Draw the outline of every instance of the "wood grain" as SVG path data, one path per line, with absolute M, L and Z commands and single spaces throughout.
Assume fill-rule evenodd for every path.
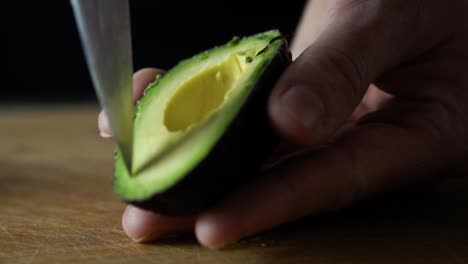
M 332 264 L 403 263 L 421 264 L 440 263 L 468 263 L 468 178 L 450 178 L 442 182 L 432 183 L 375 198 L 348 209 L 326 215 L 314 216 L 244 240 L 223 250 L 209 250 L 200 247 L 192 236 L 167 239 L 157 243 L 141 245 L 129 241 L 121 230 L 120 217 L 124 206 L 112 192 L 112 146 L 99 138 L 96 126 L 97 106 L 70 106 L 15 108 L 4 108 L 0 110 L 0 263 L 328 263 Z

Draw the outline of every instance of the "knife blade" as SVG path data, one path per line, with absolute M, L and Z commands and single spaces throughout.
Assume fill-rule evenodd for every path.
M 87 64 L 99 103 L 107 115 L 114 139 L 123 156 L 129 171 L 131 171 L 132 165 L 133 141 L 133 123 L 134 111 L 132 81 L 133 67 L 131 44 L 131 33 L 129 4 L 128 0 L 71 0 L 72 6 Z

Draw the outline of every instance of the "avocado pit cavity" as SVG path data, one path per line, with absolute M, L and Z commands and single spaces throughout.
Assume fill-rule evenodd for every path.
M 184 130 L 201 122 L 217 111 L 225 100 L 226 96 L 244 71 L 247 65 L 243 56 L 234 54 L 229 56 L 226 60 L 215 66 L 206 69 L 194 76 L 179 87 L 169 99 L 164 112 L 164 125 L 168 131 L 173 132 Z

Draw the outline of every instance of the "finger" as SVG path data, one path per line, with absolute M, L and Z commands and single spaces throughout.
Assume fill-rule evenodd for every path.
M 384 107 L 393 97 L 392 95 L 381 90 L 376 86 L 372 84 L 367 91 L 362 101 L 360 102 L 369 110 L 365 113 L 376 111 Z M 360 115 L 357 119 L 358 119 L 364 115 Z
M 390 102 L 393 96 L 381 90 L 374 85 L 371 85 L 364 96 L 360 104 L 356 108 L 346 122 L 338 130 L 330 139 L 332 142 L 336 136 L 337 137 L 355 127 L 355 126 L 362 117 L 372 112 L 374 112 L 382 108 Z M 305 149 L 303 146 L 299 146 L 289 141 L 281 141 L 279 145 L 272 154 L 269 158 L 265 166 L 267 168 L 278 162 L 280 160 L 294 153 L 303 151 Z
M 144 91 L 149 84 L 154 81 L 155 77 L 158 75 L 164 74 L 164 71 L 158 69 L 152 68 L 145 68 L 138 71 L 133 75 L 133 79 L 134 99 L 135 101 L 142 97 Z M 112 138 L 112 132 L 105 112 L 101 111 L 98 117 L 98 127 L 100 132 L 100 136 L 104 138 Z
M 217 207 L 201 215 L 197 220 L 195 229 L 197 237 L 202 244 L 208 247 L 217 248 L 246 236 L 263 231 L 286 222 L 299 218 L 311 213 L 336 209 L 369 194 L 406 182 L 415 180 L 422 175 L 432 175 L 453 157 L 461 153 L 451 153 L 454 143 L 446 141 L 452 137 L 440 133 L 451 133 L 446 131 L 440 131 L 428 120 L 450 120 L 444 112 L 433 105 L 428 105 L 415 111 L 412 106 L 405 105 L 390 111 L 378 112 L 375 122 L 370 117 L 367 123 L 361 124 L 344 137 L 330 147 L 320 152 L 303 154 L 279 165 L 268 172 L 264 177 L 260 177 Z M 448 123 L 443 125 L 450 127 Z
M 193 231 L 194 221 L 194 217 L 174 217 L 161 215 L 138 208 L 132 205 L 128 205 L 123 214 L 122 219 L 122 226 L 124 231 L 130 239 L 136 242 L 145 242 L 160 239 L 168 235 L 190 232 Z
M 143 96 L 144 91 L 150 83 L 152 83 L 157 75 L 162 75 L 166 72 L 164 71 L 159 69 L 153 68 L 144 68 L 134 73 L 133 77 L 134 97 L 135 101 L 139 99 Z
M 380 109 L 390 102 L 393 96 L 381 90 L 372 84 L 367 91 L 363 98 L 361 102 L 356 108 L 348 119 L 336 132 L 330 139 L 332 142 L 334 138 L 346 132 L 355 127 L 359 120 L 364 116 L 372 112 L 374 112 Z M 296 145 L 289 141 L 281 141 L 277 148 L 274 151 L 267 161 L 264 167 L 269 168 L 274 164 L 288 156 L 294 153 L 303 151 L 305 147 Z
M 98 118 L 98 128 L 100 132 L 100 136 L 105 139 L 111 139 L 112 137 L 112 132 L 109 124 L 108 119 L 104 110 L 103 110 L 99 113 Z
M 402 8 L 406 1 L 333 1 L 322 33 L 284 72 L 274 88 L 269 101 L 269 114 L 273 124 L 280 133 L 299 144 L 309 146 L 324 142 L 347 120 L 353 111 L 361 101 L 369 85 L 390 69 L 433 45 L 439 37 L 418 27 L 425 21 L 427 14 L 421 17 L 419 10 L 412 5 Z M 401 16 L 409 19 L 395 20 Z M 417 50 L 414 43 L 418 43 Z M 351 2 L 355 4 L 344 5 Z
M 362 100 L 356 108 L 351 115 L 346 121 L 344 125 L 340 127 L 334 136 L 344 133 L 355 126 L 360 119 L 364 116 L 372 112 L 374 112 L 382 108 L 392 100 L 393 96 L 381 90 L 374 85 L 371 85 L 368 89 Z
M 293 59 L 295 59 L 311 44 L 317 39 L 321 32 L 327 11 L 328 0 L 308 0 L 304 7 L 303 11 L 302 16 L 297 26 L 296 31 L 293 37 L 291 44 L 291 51 Z

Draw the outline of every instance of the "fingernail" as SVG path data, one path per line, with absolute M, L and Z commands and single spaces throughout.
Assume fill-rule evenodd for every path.
M 218 233 L 216 219 L 211 217 L 205 217 L 205 218 L 199 221 L 196 225 L 195 232 L 198 239 L 200 243 L 206 247 L 213 249 L 218 249 L 220 248 L 224 245 L 218 242 L 217 233 Z
M 108 139 L 106 138 L 111 138 L 112 136 L 113 135 L 100 131 L 100 136 L 103 138 Z
M 324 108 L 323 104 L 318 96 L 310 90 L 310 88 L 303 86 L 293 86 L 286 91 L 281 97 L 280 102 L 282 109 L 290 115 L 290 117 L 301 123 L 305 127 L 310 128 L 314 127 L 323 113 L 324 112 Z
M 123 229 L 127 235 L 131 240 L 135 242 L 140 243 L 150 240 L 156 235 L 158 235 L 154 233 L 159 230 L 157 223 L 159 216 L 154 214 L 150 212 L 145 211 L 134 206 L 127 206 L 124 212 L 122 219 L 122 225 Z
M 134 238 L 129 236 L 129 237 L 133 242 L 138 243 L 143 243 L 148 241 L 149 239 L 148 240 L 146 236 L 142 237 L 140 237 Z

